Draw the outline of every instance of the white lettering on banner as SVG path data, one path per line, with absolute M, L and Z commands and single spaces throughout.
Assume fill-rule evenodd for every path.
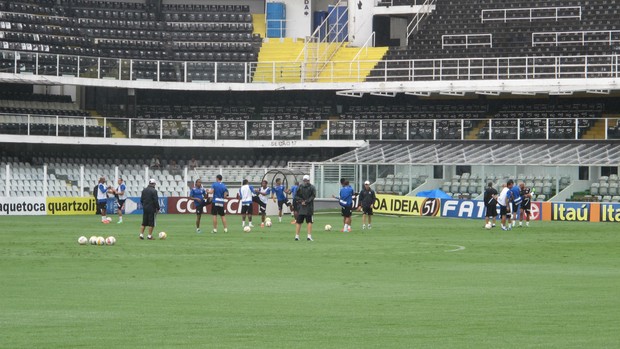
M 470 218 L 476 217 L 477 218 L 482 218 L 484 213 L 485 213 L 485 209 L 484 202 L 480 201 L 476 202 L 472 201 L 462 201 L 458 214 L 459 217 Z M 477 210 L 474 209 L 477 207 Z
M 448 200 L 444 202 L 442 206 L 442 216 L 447 216 L 448 214 L 448 212 L 456 210 L 458 203 L 458 201 L 454 200 Z

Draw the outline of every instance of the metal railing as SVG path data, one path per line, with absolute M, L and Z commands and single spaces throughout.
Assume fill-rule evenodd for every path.
M 594 43 L 605 43 L 609 45 L 620 43 L 620 30 L 610 30 L 608 31 L 575 31 L 553 32 L 538 32 L 532 33 L 532 46 L 543 46 L 547 45 L 549 46 L 572 45 L 579 44 L 584 45 Z
M 412 19 L 408 24 L 406 29 L 407 31 L 407 46 L 409 43 L 409 37 L 414 33 L 419 30 L 422 20 L 431 12 L 431 8 L 436 2 L 436 0 L 425 0 L 421 7 L 420 11 L 415 14 Z
M 466 48 L 478 46 L 485 47 L 493 47 L 493 43 L 492 34 L 489 33 L 485 34 L 448 34 L 442 35 L 442 48 L 451 47 L 464 47 Z
M 582 11 L 581 6 L 560 6 L 558 7 L 545 7 L 523 8 L 484 9 L 481 12 L 481 22 L 490 21 L 501 21 L 505 22 L 515 20 L 525 20 L 529 21 L 538 20 L 547 20 L 552 19 L 556 21 L 560 19 L 572 19 L 572 18 L 581 20 L 582 16 Z
M 189 119 L 142 119 L 75 117 L 14 114 L 0 114 L 0 134 L 5 135 L 92 138 L 220 140 L 250 141 L 255 140 L 272 141 L 274 145 L 295 146 L 297 141 L 314 140 L 400 140 L 404 141 L 457 140 L 614 140 L 620 139 L 620 118 L 602 118 L 592 117 L 570 118 L 509 118 L 423 119 L 379 119 L 299 120 L 291 121 L 269 120 L 211 120 Z
M 162 61 L 89 57 L 30 52 L 0 51 L 1 73 L 28 75 L 59 76 L 99 79 L 194 83 L 286 83 L 331 82 L 416 81 L 439 81 L 501 79 L 562 79 L 617 78 L 619 69 L 618 54 L 606 55 L 544 56 L 531 57 L 524 56 L 483 58 L 416 59 L 412 60 L 324 61 L 315 63 L 322 65 L 325 73 L 320 76 L 308 74 L 308 65 L 301 62 L 234 62 Z M 268 66 L 267 73 L 260 72 L 260 66 Z M 370 74 L 363 66 L 374 65 Z

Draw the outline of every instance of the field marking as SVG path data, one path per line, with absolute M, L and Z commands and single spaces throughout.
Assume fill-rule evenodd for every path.
M 456 249 L 450 250 L 446 250 L 443 252 L 456 252 L 465 250 L 466 248 L 465 246 L 457 245 L 446 245 L 449 246 L 457 247 Z

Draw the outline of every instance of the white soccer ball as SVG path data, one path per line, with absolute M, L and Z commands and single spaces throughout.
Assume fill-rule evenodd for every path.
M 84 236 L 80 236 L 78 239 L 78 243 L 81 245 L 85 245 L 90 241 Z
M 113 245 L 117 242 L 116 241 L 115 237 L 111 236 L 110 236 L 105 239 L 106 246 L 107 245 Z
M 266 220 L 265 222 L 265 226 L 267 227 L 271 227 L 272 225 L 272 224 L 271 220 Z
M 101 246 L 106 244 L 104 243 L 106 243 L 104 238 L 100 236 L 98 237 L 97 237 L 96 241 L 96 245 Z
M 486 227 L 484 228 L 488 230 L 492 228 L 492 224 L 490 223 L 487 223 L 487 225 L 486 223 L 484 227 Z
M 167 233 L 162 231 L 162 233 L 161 231 L 158 235 L 159 239 L 164 240 L 167 238 Z
M 271 223 L 271 218 L 267 217 L 265 220 L 265 223 Z
M 330 224 L 326 224 L 328 225 L 325 225 L 324 229 L 326 230 L 324 231 L 331 231 L 332 227 Z
M 245 226 L 243 229 L 244 232 L 247 233 L 251 232 L 251 227 L 249 226 Z
M 107 217 L 106 219 L 109 223 L 110 221 L 111 223 L 112 219 L 111 217 Z
M 96 245 L 97 243 L 97 236 L 91 236 L 89 240 L 89 243 L 92 245 Z

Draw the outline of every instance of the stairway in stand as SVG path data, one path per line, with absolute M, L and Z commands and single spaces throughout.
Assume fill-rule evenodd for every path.
M 383 58 L 388 49 L 387 47 L 373 47 L 363 48 L 361 52 L 359 47 L 351 47 L 344 45 L 338 49 L 329 63 L 324 66 L 318 77 L 318 82 L 360 82 L 364 81 L 379 60 Z
M 304 48 L 304 44 L 303 40 L 294 40 L 291 38 L 271 38 L 262 43 L 258 58 L 258 62 L 255 70 L 253 73 L 253 82 L 261 82 L 292 83 L 301 82 L 301 62 L 295 62 Z

